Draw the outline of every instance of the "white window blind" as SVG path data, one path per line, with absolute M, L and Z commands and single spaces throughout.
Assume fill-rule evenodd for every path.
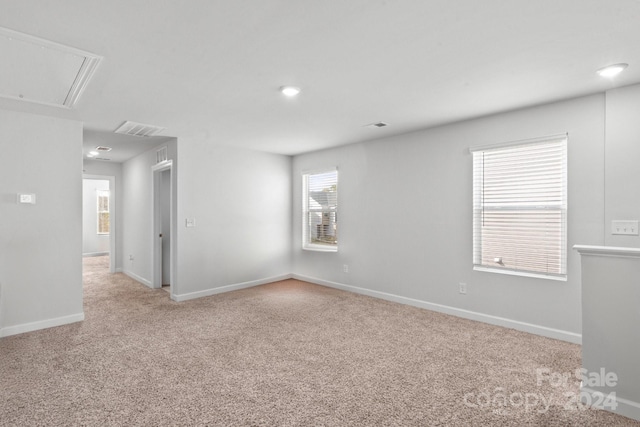
M 110 213 L 109 208 L 110 190 L 97 190 L 97 234 L 110 234 Z
M 474 266 L 562 277 L 566 275 L 567 219 L 567 135 L 561 135 L 529 141 L 473 150 L 473 258 Z
M 325 251 L 337 251 L 337 216 L 338 174 L 337 169 L 323 172 L 303 174 L 303 248 L 307 249 Z

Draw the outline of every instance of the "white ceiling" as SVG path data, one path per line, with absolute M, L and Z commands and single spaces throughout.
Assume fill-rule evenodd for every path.
M 83 153 L 85 156 L 91 151 L 95 151 L 97 146 L 108 147 L 113 149 L 110 151 L 99 151 L 99 155 L 96 158 L 100 160 L 107 160 L 112 162 L 121 163 L 153 148 L 161 146 L 174 138 L 160 137 L 139 137 L 119 134 L 111 132 L 97 131 L 89 129 L 85 129 L 83 133 Z
M 450 122 L 607 90 L 616 87 L 640 82 L 640 0 L 195 0 L 101 0 L 3 0 L 0 6 L 0 25 L 100 55 L 105 57 L 74 110 L 30 104 L 16 100 L 0 99 L 0 107 L 83 120 L 90 135 L 111 132 L 127 120 L 167 127 L 163 134 L 184 139 L 205 138 L 213 144 L 223 144 L 289 155 L 401 133 Z M 598 77 L 596 69 L 617 62 L 629 62 L 629 68 L 613 81 Z M 303 88 L 296 99 L 285 98 L 277 89 L 288 83 Z M 364 126 L 378 120 L 391 124 L 383 129 Z

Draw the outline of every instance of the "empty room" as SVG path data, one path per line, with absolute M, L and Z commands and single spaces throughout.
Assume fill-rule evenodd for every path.
M 36 425 L 387 426 L 545 425 L 640 426 L 640 167 L 640 4 L 637 0 L 489 1 L 400 0 L 292 1 L 5 0 L 0 8 L 0 426 Z

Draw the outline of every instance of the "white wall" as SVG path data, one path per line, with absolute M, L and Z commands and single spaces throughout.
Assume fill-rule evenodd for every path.
M 636 236 L 611 235 L 611 220 L 640 220 L 640 84 L 610 91 L 606 95 L 606 149 L 604 154 L 606 177 L 605 243 L 610 246 L 640 247 L 640 237 Z
M 589 403 L 640 421 L 640 385 L 638 381 L 640 377 L 640 344 L 637 330 L 640 323 L 640 288 L 639 284 L 640 272 L 640 250 L 592 246 L 583 246 L 578 249 L 582 255 L 581 259 L 583 279 L 583 289 L 582 296 L 583 318 L 582 367 L 586 370 L 588 377 L 594 374 L 600 375 L 602 369 L 610 376 L 615 373 L 616 379 L 607 383 L 592 382 L 582 384 L 582 392 L 591 398 L 585 400 Z M 609 397 L 617 406 L 598 397 L 597 393 Z
M 83 320 L 81 255 L 82 248 L 82 123 L 74 121 L 0 110 L 0 244 L 0 336 L 8 335 Z M 16 193 L 35 193 L 36 205 L 17 204 Z M 46 151 L 43 146 L 56 147 Z
M 96 179 L 83 179 L 83 255 L 104 254 L 110 252 L 110 235 L 97 234 L 97 222 L 98 218 L 97 209 L 97 190 L 109 190 L 109 181 Z
M 611 235 L 611 220 L 640 220 L 640 169 L 638 163 L 640 153 L 640 84 L 608 91 L 606 95 L 606 134 L 603 161 L 605 165 L 605 217 L 603 230 L 605 243 L 608 247 L 582 249 L 583 290 L 582 294 L 583 316 L 583 367 L 590 373 L 599 373 L 601 369 L 617 374 L 619 381 L 614 387 L 583 385 L 583 391 L 592 396 L 592 402 L 600 402 L 594 392 L 614 393 L 618 406 L 613 411 L 640 421 L 640 367 L 638 363 L 640 352 L 637 329 L 640 322 L 640 252 L 640 236 Z M 634 248 L 630 250 L 620 250 L 615 247 Z M 611 410 L 611 406 L 604 408 Z
M 285 277 L 291 272 L 291 247 L 290 243 L 291 223 L 291 157 L 222 147 L 209 140 L 181 139 L 178 148 L 180 163 L 178 174 L 178 288 L 176 299 L 181 300 L 202 296 Z M 188 217 L 196 220 L 196 227 L 186 229 L 185 222 Z
M 122 246 L 123 236 L 122 232 L 123 228 L 122 208 L 123 202 L 123 191 L 122 164 L 103 161 L 84 159 L 83 164 L 83 170 L 85 175 L 90 175 L 113 176 L 115 180 L 115 191 L 111 194 L 115 193 L 115 199 L 113 204 L 114 208 L 115 222 L 115 250 L 115 266 L 117 271 L 122 271 L 123 265 L 123 253 Z
M 601 94 L 492 116 L 412 133 L 298 156 L 293 160 L 293 270 L 296 275 L 321 283 L 342 287 L 477 319 L 579 342 L 581 330 L 580 268 L 578 255 L 571 250 L 568 256 L 568 278 L 565 282 L 472 271 L 472 160 L 469 147 L 569 132 L 568 244 L 603 244 L 604 180 L 604 95 Z M 335 166 L 339 168 L 339 249 L 337 253 L 318 253 L 301 250 L 301 172 Z M 458 293 L 459 282 L 467 282 L 468 292 L 465 296 Z M 343 264 L 349 265 L 349 273 L 343 273 Z

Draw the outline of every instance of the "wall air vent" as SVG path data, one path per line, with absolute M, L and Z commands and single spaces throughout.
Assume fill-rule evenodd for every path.
M 167 148 L 166 146 L 157 150 L 156 155 L 156 163 L 162 163 L 167 161 L 168 159 Z
M 72 108 L 77 102 L 97 68 L 103 57 L 94 54 L 40 38 L 5 28 L 0 27 L 0 55 L 3 65 L 0 69 L 0 96 L 19 100 L 60 107 Z
M 167 128 L 156 126 L 150 125 L 128 121 L 125 121 L 119 128 L 115 130 L 115 133 L 125 134 L 128 135 L 142 137 L 148 137 L 156 135 Z

